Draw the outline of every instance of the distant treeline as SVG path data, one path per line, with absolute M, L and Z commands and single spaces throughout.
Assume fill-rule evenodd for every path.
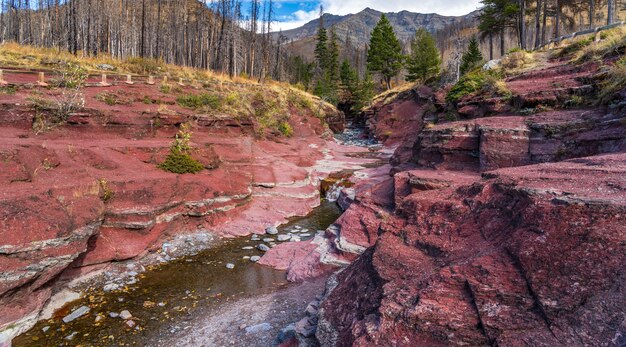
M 240 0 L 201 1 L 197 0 L 0 0 L 2 11 L 0 17 L 0 42 L 10 41 L 37 46 L 59 48 L 79 55 L 96 56 L 104 53 L 120 59 L 135 57 L 158 59 L 167 63 L 213 70 L 231 75 L 245 75 L 262 80 L 269 77 L 278 80 L 287 79 L 286 58 L 280 44 L 269 35 L 274 14 L 272 0 L 254 0 L 246 2 L 245 9 Z

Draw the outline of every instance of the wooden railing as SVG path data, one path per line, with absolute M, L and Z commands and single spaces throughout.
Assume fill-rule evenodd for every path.
M 539 50 L 545 48 L 549 49 L 559 45 L 564 41 L 573 39 L 577 37 L 594 34 L 595 36 L 594 41 L 600 41 L 600 32 L 623 26 L 626 24 L 626 22 L 624 21 L 619 22 L 604 26 L 592 28 L 577 32 L 552 39 L 546 43 L 534 49 Z
M 14 86 L 27 85 L 45 87 L 52 83 L 62 75 L 58 72 L 53 70 L 39 69 L 29 69 L 29 70 L 10 68 L 4 68 L 0 67 L 0 86 Z M 99 74 L 89 73 L 84 84 L 85 87 L 105 87 L 119 85 L 131 85 L 138 84 L 153 85 L 159 83 L 168 83 L 169 77 L 165 76 L 158 78 L 151 75 L 104 73 Z M 230 81 L 225 81 L 217 78 L 210 80 L 199 80 L 193 79 L 179 78 L 171 82 L 184 86 L 202 86 L 213 85 L 221 87 L 224 86 L 241 86 L 245 85 L 248 88 L 257 88 L 259 89 L 267 87 L 261 84 L 251 83 L 238 83 Z M 30 75 L 34 77 L 27 81 L 16 77 L 20 75 Z

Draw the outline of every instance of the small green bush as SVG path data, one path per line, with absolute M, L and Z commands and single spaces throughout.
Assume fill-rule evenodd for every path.
M 278 129 L 282 135 L 286 137 L 289 137 L 293 136 L 293 129 L 290 124 L 285 121 L 284 121 L 279 124 Z
M 203 170 L 204 166 L 199 162 L 193 158 L 189 154 L 179 151 L 174 148 L 172 148 L 165 161 L 159 165 L 159 169 L 160 168 L 166 171 L 178 174 L 183 174 L 192 173 L 194 174 Z
M 574 42 L 562 49 L 557 55 L 557 57 L 562 58 L 568 56 L 572 54 L 580 51 L 584 48 L 588 46 L 592 43 L 593 43 L 593 40 L 588 38 L 589 39 L 585 39 Z
M 219 109 L 221 104 L 221 100 L 219 96 L 211 94 L 205 93 L 197 95 L 188 95 L 177 97 L 176 101 L 180 106 L 192 109 L 198 109 L 204 107 L 208 107 L 212 109 Z
M 446 101 L 455 103 L 465 96 L 480 91 L 483 87 L 486 81 L 485 74 L 482 70 L 475 70 L 463 76 L 451 89 L 448 93 L 446 97 Z
M 3 94 L 12 95 L 16 94 L 17 90 L 15 86 L 4 86 L 0 87 L 0 94 Z

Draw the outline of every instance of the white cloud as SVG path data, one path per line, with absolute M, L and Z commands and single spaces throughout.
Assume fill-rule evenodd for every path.
M 388 0 L 384 1 L 376 0 L 322 0 L 321 3 L 324 7 L 324 12 L 337 15 L 344 15 L 357 13 L 368 7 L 383 12 L 399 12 L 405 10 L 412 12 L 423 13 L 437 13 L 442 15 L 453 16 L 465 15 L 475 10 L 480 7 L 480 0 Z M 319 14 L 317 9 L 308 12 L 300 10 L 294 13 L 289 20 L 279 22 L 274 24 L 274 30 L 282 29 L 287 30 L 299 27 L 314 19 L 318 18 Z
M 283 30 L 283 31 L 296 28 L 301 26 L 319 17 L 319 10 L 315 9 L 316 10 L 309 11 L 299 10 L 293 13 L 287 20 L 278 22 L 272 24 L 273 28 L 273 31 Z

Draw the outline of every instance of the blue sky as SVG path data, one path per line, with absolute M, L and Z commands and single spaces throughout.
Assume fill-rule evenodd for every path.
M 438 13 L 444 15 L 464 15 L 476 9 L 480 6 L 480 0 L 387 0 L 383 1 L 377 0 L 325 0 L 307 1 L 275 0 L 275 14 L 277 22 L 273 26 L 274 31 L 279 29 L 286 30 L 298 27 L 318 17 L 319 8 L 320 4 L 324 5 L 325 11 L 327 13 L 342 15 L 359 12 L 367 7 L 386 12 L 397 12 L 405 10 L 422 13 Z M 249 2 L 244 5 L 244 12 L 248 11 Z

